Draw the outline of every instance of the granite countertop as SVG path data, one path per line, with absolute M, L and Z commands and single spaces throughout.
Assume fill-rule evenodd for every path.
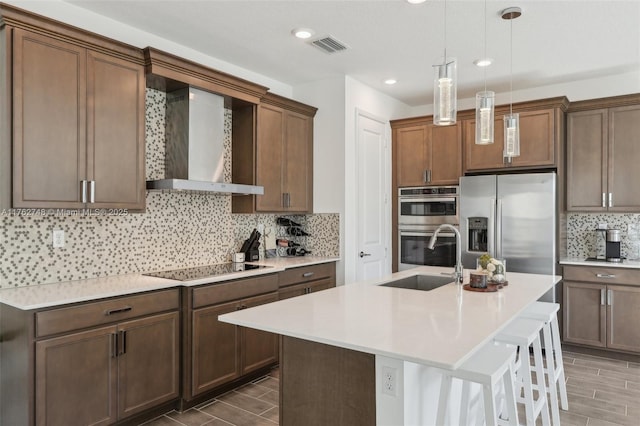
M 442 368 L 456 368 L 476 350 L 491 339 L 508 323 L 561 280 L 561 276 L 509 273 L 509 285 L 495 293 L 464 291 L 461 286 L 453 283 L 428 291 L 420 291 L 380 286 L 380 284 L 421 273 L 440 275 L 442 271 L 451 273 L 451 268 L 420 267 L 388 275 L 382 279 L 346 285 L 307 295 L 302 298 L 292 298 L 219 316 L 221 321 L 307 340 Z
M 192 286 L 232 280 L 258 275 L 279 272 L 285 269 L 330 262 L 337 262 L 339 258 L 327 257 L 301 256 L 293 258 L 273 258 L 254 263 L 270 267 L 256 270 L 240 271 L 218 276 L 188 281 L 181 281 L 147 276 L 140 274 L 130 274 L 56 283 L 4 289 L 0 290 L 0 303 L 12 306 L 24 310 L 30 310 L 57 306 L 72 303 L 83 302 L 144 292 L 184 286 Z
M 587 260 L 584 258 L 561 258 L 559 262 L 562 265 L 587 266 L 591 266 L 613 268 L 621 268 L 640 269 L 640 260 L 625 260 L 619 263 L 613 262 L 600 261 L 592 260 Z

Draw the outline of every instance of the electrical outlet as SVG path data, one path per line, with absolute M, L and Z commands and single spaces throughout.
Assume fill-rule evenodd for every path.
M 53 230 L 52 236 L 53 244 L 53 248 L 60 248 L 64 247 L 65 243 L 65 238 L 64 231 L 62 230 Z
M 265 229 L 264 224 L 258 224 L 257 226 L 257 230 L 260 234 L 264 235 L 264 233 Z
M 397 370 L 394 368 L 386 366 L 382 366 L 382 393 L 392 396 L 397 396 Z

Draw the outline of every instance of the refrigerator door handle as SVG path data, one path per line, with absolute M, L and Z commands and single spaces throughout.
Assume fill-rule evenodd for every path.
M 495 252 L 496 234 L 496 199 L 490 199 L 491 204 L 490 205 L 488 226 L 487 245 L 487 250 L 489 254 L 493 256 L 497 256 Z
M 496 228 L 495 232 L 496 240 L 496 254 L 497 258 L 502 259 L 503 257 L 502 248 L 502 200 L 497 198 L 496 203 Z

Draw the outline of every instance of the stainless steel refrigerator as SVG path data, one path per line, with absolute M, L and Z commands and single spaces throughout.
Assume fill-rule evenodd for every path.
M 462 260 L 465 268 L 476 268 L 476 258 L 485 253 L 489 253 L 493 257 L 506 260 L 507 281 L 509 272 L 548 274 L 555 274 L 557 261 L 556 256 L 556 173 L 533 173 L 524 174 L 468 176 L 462 177 L 460 181 L 460 228 L 462 239 Z M 555 301 L 555 291 L 550 291 L 540 300 Z

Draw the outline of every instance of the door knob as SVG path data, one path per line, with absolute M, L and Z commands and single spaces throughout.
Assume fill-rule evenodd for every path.
M 359 254 L 359 255 L 361 258 L 367 256 L 371 256 L 371 254 L 369 253 L 364 253 L 362 250 Z

